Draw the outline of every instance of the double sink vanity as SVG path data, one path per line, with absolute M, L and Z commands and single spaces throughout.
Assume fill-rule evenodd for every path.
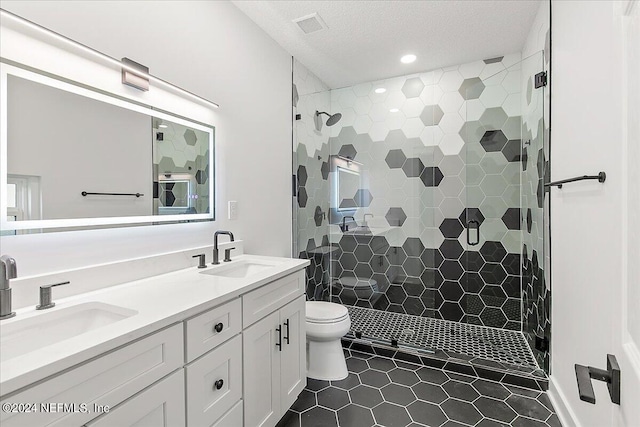
M 0 424 L 4 427 L 21 425 L 36 426 L 121 426 L 143 425 L 166 426 L 274 426 L 293 403 L 306 384 L 305 296 L 304 291 L 306 260 L 240 255 L 231 261 L 199 268 L 191 260 L 193 250 L 178 254 L 190 267 L 154 275 L 151 261 L 146 261 L 147 277 L 57 299 L 53 308 L 37 311 L 33 305 L 18 309 L 16 316 L 0 322 Z M 136 264 L 124 262 L 117 265 L 88 268 L 75 276 L 88 278 L 124 268 L 135 268 Z M 40 277 L 27 280 L 45 285 L 48 278 Z M 18 279 L 13 286 L 16 290 L 21 284 Z M 80 286 L 72 280 L 70 286 Z

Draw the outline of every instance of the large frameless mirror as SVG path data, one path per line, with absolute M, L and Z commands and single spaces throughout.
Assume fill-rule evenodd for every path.
M 0 66 L 2 108 L 1 165 L 2 195 L 0 208 L 3 234 L 62 229 L 68 227 L 92 227 L 118 224 L 155 223 L 171 221 L 210 220 L 214 218 L 214 127 L 206 124 L 160 111 L 56 78 L 3 62 Z

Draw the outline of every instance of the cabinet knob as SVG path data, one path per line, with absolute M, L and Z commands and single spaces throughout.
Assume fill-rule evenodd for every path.
M 220 332 L 222 331 L 224 326 L 222 322 L 218 323 L 214 326 L 214 330 L 219 333 Z
M 215 381 L 214 386 L 215 389 L 219 390 L 223 387 L 224 383 L 223 379 L 218 379 L 220 380 Z

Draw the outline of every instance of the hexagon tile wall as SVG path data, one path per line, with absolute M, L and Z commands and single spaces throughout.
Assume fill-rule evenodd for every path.
M 524 255 L 528 261 L 522 263 L 522 227 L 534 228 L 539 216 L 523 222 L 529 213 L 521 209 L 521 171 L 525 168 L 538 174 L 538 154 L 532 154 L 533 143 L 524 150 L 520 136 L 530 128 L 523 126 L 521 114 L 529 105 L 521 98 L 523 84 L 521 54 L 517 54 L 329 91 L 302 66 L 300 76 L 294 78 L 298 99 L 296 108 L 303 118 L 296 122 L 294 145 L 299 190 L 297 198 L 297 253 L 312 260 L 308 293 L 309 297 L 326 298 L 330 289 L 335 300 L 341 303 L 494 327 L 518 330 L 535 309 L 525 304 L 525 314 L 521 309 L 523 294 L 521 288 L 522 274 L 538 278 L 543 274 L 541 263 L 533 263 L 530 253 Z M 338 202 L 331 195 L 337 177 L 332 154 L 358 162 L 361 185 L 352 198 Z M 318 132 L 313 128 L 312 113 L 316 110 L 342 113 L 342 120 L 336 125 Z M 365 293 L 333 284 L 345 277 L 354 277 L 377 284 Z M 473 219 L 480 225 L 476 246 L 467 243 L 467 225 Z M 355 217 L 355 224 L 350 220 L 351 232 L 343 233 L 338 224 L 349 215 Z M 366 214 L 372 215 L 363 229 Z
M 331 210 L 332 223 L 339 221 L 343 214 L 355 216 L 358 224 L 366 213 L 374 215 L 370 220 L 390 229 L 378 236 L 344 236 L 337 242 L 340 249 L 333 258 L 333 277 L 349 276 L 375 280 L 379 290 L 370 295 L 334 288 L 335 299 L 344 303 L 443 319 L 517 330 L 521 329 L 520 254 L 521 84 L 520 53 L 498 58 L 331 91 L 331 111 L 343 113 L 343 119 L 331 129 L 330 154 L 349 153 L 349 157 L 361 163 L 362 190 L 367 190 L 367 206 L 359 205 L 351 211 Z M 481 224 L 478 246 L 467 245 L 467 222 L 473 219 Z M 380 86 L 387 90 L 383 93 L 375 93 Z
M 208 213 L 209 207 L 209 136 L 204 132 L 192 129 L 176 123 L 165 121 L 165 127 L 160 129 L 154 129 L 154 135 L 158 132 L 162 132 L 163 138 L 155 140 L 153 152 L 154 160 L 154 171 L 158 173 L 189 174 L 195 177 L 196 187 L 193 192 L 197 197 L 195 204 L 196 213 Z M 154 203 L 155 209 L 161 206 L 186 205 L 184 198 L 188 196 L 186 188 L 172 184 L 160 184 L 157 198 Z

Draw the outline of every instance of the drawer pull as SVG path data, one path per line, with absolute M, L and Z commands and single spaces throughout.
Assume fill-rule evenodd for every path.
M 289 344 L 289 334 L 290 336 L 289 329 L 289 319 L 287 319 L 284 323 L 284 324 L 286 327 L 286 337 L 285 335 L 284 340 L 286 340 L 286 343 Z
M 214 326 L 214 330 L 219 333 L 222 331 L 224 326 L 223 323 L 218 323 Z
M 278 341 L 275 345 L 278 347 L 279 351 L 282 351 L 282 330 L 281 326 L 277 326 L 276 330 L 278 334 Z
M 224 383 L 223 379 L 220 379 L 216 381 L 215 380 L 214 387 L 216 390 L 220 390 L 223 387 Z

